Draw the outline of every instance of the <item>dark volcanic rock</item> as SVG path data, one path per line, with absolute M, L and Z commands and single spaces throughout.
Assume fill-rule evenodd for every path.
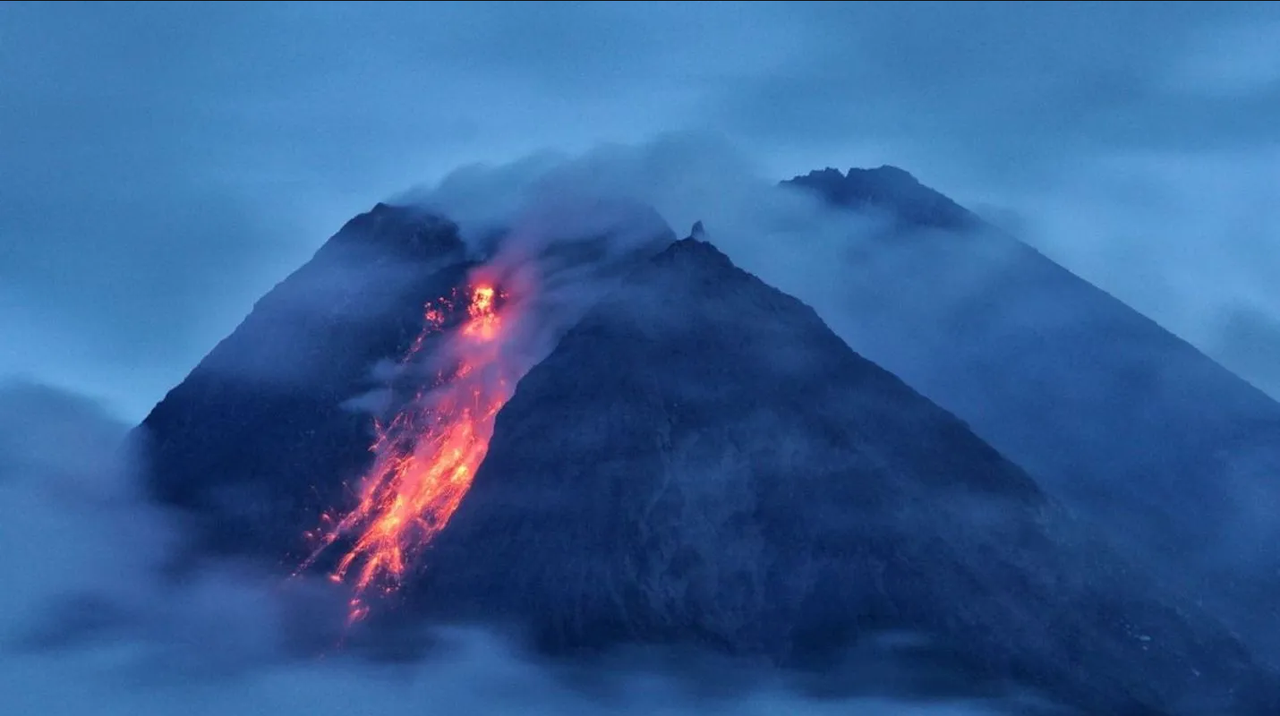
M 686 238 L 655 258 L 570 332 L 554 352 L 526 376 L 498 418 L 489 453 L 453 522 L 437 541 L 410 596 L 428 612 L 453 618 L 513 619 L 530 627 L 538 645 L 557 654 L 627 643 L 692 643 L 795 665 L 829 664 L 843 648 L 884 628 L 924 632 L 975 673 L 1016 678 L 1099 714 L 1195 713 L 1196 706 L 1237 707 L 1240 713 L 1271 713 L 1278 703 L 1241 646 L 1210 620 L 1159 603 L 1149 585 L 1089 542 L 1049 504 L 1027 475 L 971 433 L 964 424 L 840 342 L 810 308 L 743 272 L 709 244 Z
M 161 501 L 183 508 L 204 519 L 203 535 L 215 549 L 284 557 L 298 553 L 303 530 L 313 525 L 319 511 L 343 503 L 342 483 L 357 477 L 369 465 L 369 414 L 344 408 L 343 403 L 376 387 L 369 370 L 379 360 L 400 355 L 421 328 L 423 303 L 447 294 L 462 281 L 466 270 L 464 248 L 454 225 L 409 209 L 381 204 L 352 220 L 317 252 L 313 259 L 261 298 L 248 318 L 155 407 L 141 425 L 151 490 Z
M 887 211 L 895 218 L 908 225 L 946 229 L 962 229 L 975 227 L 981 222 L 975 215 L 940 193 L 923 185 L 909 173 L 899 168 L 888 165 L 873 169 L 850 168 L 845 175 L 833 168 L 813 171 L 783 183 L 816 192 L 836 204 L 853 209 L 874 209 Z
M 400 360 L 424 326 L 424 304 L 458 296 L 477 263 L 453 223 L 417 209 L 380 204 L 352 220 L 304 265 L 261 299 L 247 318 L 156 406 L 140 427 L 149 484 L 153 496 L 196 517 L 206 549 L 270 557 L 296 567 L 309 550 L 303 534 L 318 527 L 320 513 L 350 508 L 350 493 L 371 464 L 372 416 L 393 412 L 422 385 L 389 384 L 389 363 Z M 671 242 L 675 236 L 653 209 L 628 202 L 591 202 L 556 208 L 522 224 L 509 253 L 499 249 L 505 232 L 496 231 L 484 248 L 499 255 L 485 259 L 490 280 L 524 282 L 523 270 L 534 265 L 539 289 L 523 308 L 540 316 L 521 333 L 522 344 L 507 349 L 542 354 L 584 310 L 581 304 Z M 419 355 L 428 358 L 464 313 L 455 301 L 455 316 L 447 317 L 444 332 L 430 335 Z
M 954 413 L 1073 508 L 1111 528 L 1113 536 L 1131 542 L 1149 562 L 1165 566 L 1170 581 L 1191 581 L 1191 587 L 1232 610 L 1235 627 L 1280 662 L 1280 517 L 1280 404 L 1146 317 L 1017 240 L 971 217 L 967 222 L 935 219 L 964 211 L 937 193 L 883 170 L 814 173 L 783 183 L 815 191 L 835 206 L 856 210 L 871 205 L 900 217 L 897 233 L 850 242 L 844 311 L 827 310 L 826 317 L 860 351 Z

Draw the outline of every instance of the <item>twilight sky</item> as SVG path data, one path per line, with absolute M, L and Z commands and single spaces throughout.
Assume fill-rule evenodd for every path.
M 543 148 L 582 151 L 602 141 L 642 141 L 666 130 L 719 132 L 778 179 L 823 166 L 897 164 L 957 200 L 1015 228 L 1022 237 L 1280 396 L 1280 149 L 1280 4 L 1215 2 L 619 3 L 0 3 L 0 376 L 15 373 L 86 392 L 130 420 L 138 419 L 244 316 L 256 298 L 300 263 L 347 219 L 381 199 L 473 161 L 509 161 Z

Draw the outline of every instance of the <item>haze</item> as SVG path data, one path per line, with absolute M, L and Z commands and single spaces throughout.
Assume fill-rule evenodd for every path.
M 174 592 L 147 583 L 177 533 L 169 516 L 142 504 L 113 445 L 277 284 L 353 216 L 385 199 L 451 178 L 434 196 L 461 202 L 476 193 L 466 180 L 506 180 L 555 152 L 589 176 L 604 156 L 619 182 L 642 191 L 682 233 L 694 218 L 742 216 L 760 188 L 815 168 L 899 166 L 1182 336 L 1274 397 L 1280 396 L 1280 51 L 1280 4 L 1252 2 L 729 2 L 141 3 L 11 2 L 0 4 L 0 540 L 14 560 L 0 607 L 0 637 L 37 652 L 0 651 L 0 709 L 8 713 L 284 713 L 370 713 L 419 697 L 455 712 L 518 707 L 557 713 L 600 710 L 494 644 L 468 637 L 467 655 L 442 673 L 409 672 L 389 690 L 387 674 L 279 665 L 274 618 L 256 580 L 219 572 Z M 26 617 L 85 589 L 127 629 L 82 648 L 61 651 L 60 636 Z M 803 286 L 805 260 L 786 261 L 786 246 L 738 248 L 786 285 Z M 837 708 L 771 691 L 732 707 L 758 714 Z M 629 701 L 631 712 L 707 712 L 664 690 L 650 701 Z M 870 713 L 900 713 L 898 704 L 863 703 Z M 476 162 L 502 170 L 454 173 Z M 164 688 L 132 689 L 143 675 Z

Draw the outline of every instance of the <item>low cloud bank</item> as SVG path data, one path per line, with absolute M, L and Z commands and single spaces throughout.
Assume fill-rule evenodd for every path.
M 762 673 L 752 689 L 701 696 L 659 671 L 612 661 L 593 674 L 569 674 L 562 668 L 529 660 L 516 647 L 482 631 L 445 630 L 435 635 L 436 646 L 421 659 L 380 663 L 341 648 L 342 633 L 323 633 L 335 613 L 326 612 L 324 588 L 285 581 L 242 565 L 225 564 L 176 569 L 183 545 L 182 521 L 145 502 L 139 495 L 128 451 L 120 447 L 126 428 L 89 401 L 47 387 L 10 381 L 0 385 L 0 542 L 6 546 L 7 586 L 0 595 L 0 703 L 14 716 L 182 714 L 188 716 L 239 714 L 377 714 L 413 710 L 425 713 L 636 714 L 826 714 L 973 716 L 993 712 L 986 706 L 879 698 L 827 699 L 800 696 Z M 298 628 L 325 642 L 325 648 L 298 650 Z M 306 625 L 306 604 L 318 605 L 314 624 Z

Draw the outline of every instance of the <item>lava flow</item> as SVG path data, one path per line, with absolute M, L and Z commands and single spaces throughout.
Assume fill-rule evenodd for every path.
M 353 540 L 329 576 L 337 582 L 351 578 L 357 595 L 351 601 L 351 619 L 360 619 L 368 610 L 362 595 L 371 588 L 387 594 L 398 588 L 411 562 L 448 523 L 469 489 L 475 472 L 486 455 L 496 414 L 510 396 L 518 375 L 503 357 L 504 317 L 498 313 L 499 293 L 492 285 L 480 284 L 469 290 L 466 319 L 440 350 L 453 364 L 438 375 L 435 384 L 422 389 L 389 423 L 375 422 L 376 438 L 371 449 L 375 456 L 373 466 L 360 485 L 357 505 L 341 519 L 324 514 L 320 530 L 310 536 L 319 543 L 302 567 L 306 568 L 339 539 Z M 432 334 L 439 333 L 454 304 L 444 300 L 426 306 L 424 327 L 401 363 L 410 364 Z

